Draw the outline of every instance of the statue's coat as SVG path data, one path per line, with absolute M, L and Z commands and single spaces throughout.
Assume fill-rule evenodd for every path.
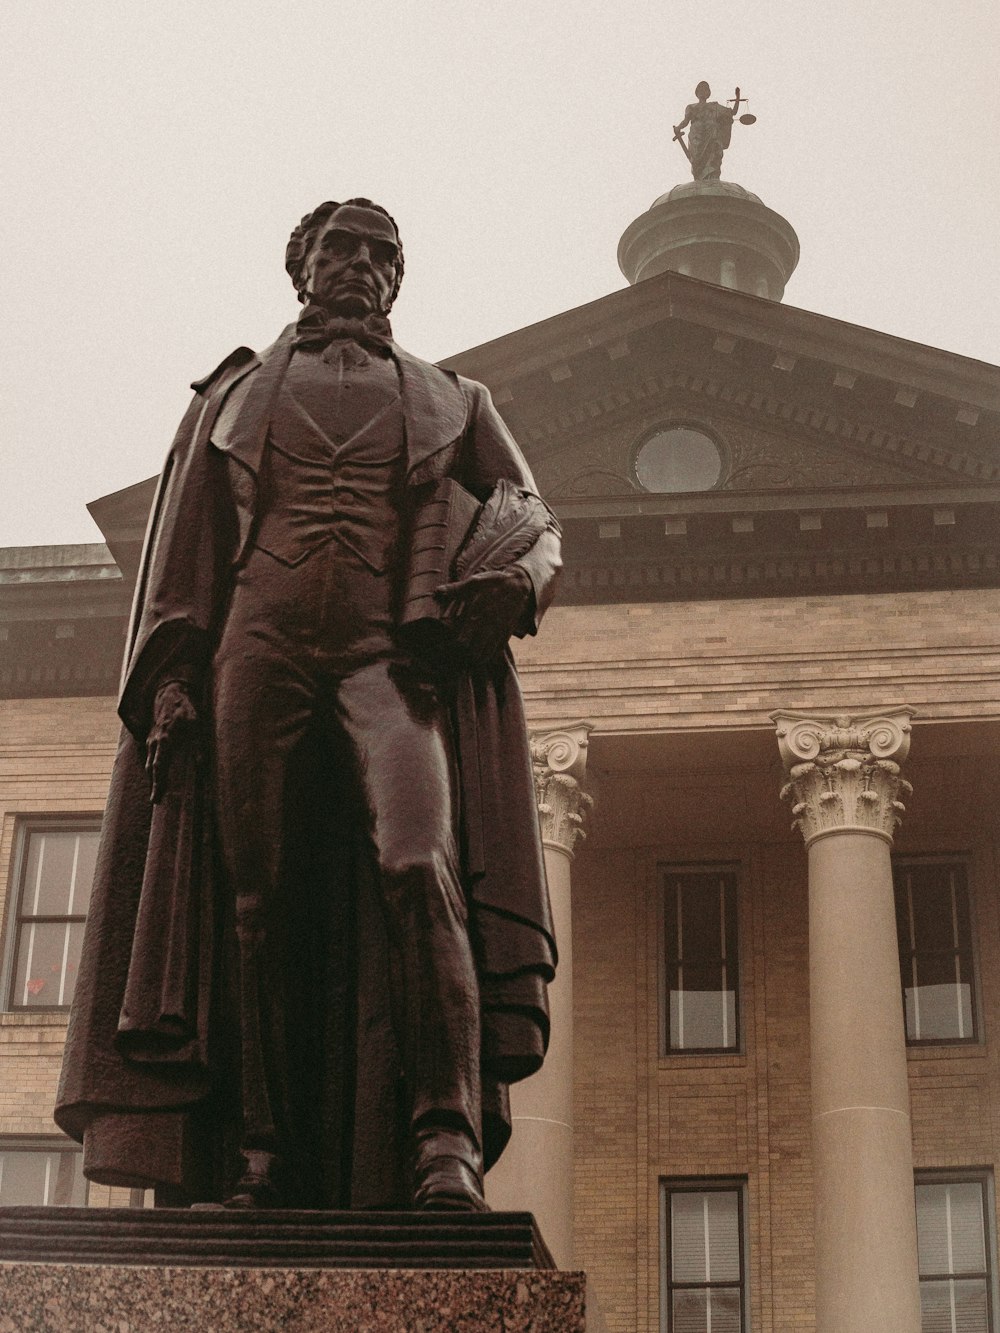
M 293 325 L 260 357 L 241 347 L 201 382 L 174 440 L 153 503 L 128 640 L 119 709 L 124 725 L 111 782 L 56 1109 L 57 1124 L 85 1144 L 85 1165 L 93 1178 L 209 1197 L 222 1190 L 221 1142 L 227 1060 L 225 1005 L 228 936 L 202 761 L 178 754 L 166 799 L 151 808 L 143 758 L 156 687 L 173 669 L 204 682 L 225 613 L 233 573 L 253 542 L 259 471 L 271 406 L 292 349 Z M 484 1147 L 487 1165 L 498 1157 L 510 1133 L 505 1085 L 538 1069 L 549 1037 L 545 990 L 556 961 L 521 695 L 509 653 L 491 667 L 458 674 L 453 699 L 466 885 L 483 1008 Z M 534 492 L 530 471 L 484 388 L 392 347 L 401 375 L 406 434 L 406 497 L 415 505 L 433 483 L 449 475 L 484 500 L 500 478 Z M 326 1205 L 387 1203 L 393 1166 L 371 1160 L 392 1137 L 389 1112 L 384 1127 L 359 1123 L 354 1138 L 354 1185 Z M 362 1099 L 363 1078 L 393 1078 L 392 1052 L 371 1060 L 365 1045 L 382 1003 L 361 998 L 350 1021 L 359 1032 L 357 1109 L 392 1103 L 391 1086 Z M 534 634 L 560 566 L 555 524 L 522 560 L 534 587 L 534 608 L 521 631 Z M 243 428 L 224 441 L 212 441 L 213 429 L 228 393 L 250 376 L 244 390 L 257 409 L 238 413 Z M 358 991 L 372 981 L 359 926 Z M 357 908 L 366 930 L 380 926 L 363 903 Z M 351 1092 L 339 1089 L 342 1117 Z

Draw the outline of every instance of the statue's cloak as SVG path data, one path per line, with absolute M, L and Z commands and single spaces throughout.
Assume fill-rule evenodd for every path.
M 259 469 L 274 397 L 291 353 L 293 325 L 260 357 L 241 347 L 201 382 L 175 438 L 154 500 L 129 632 L 119 709 L 124 725 L 110 785 L 55 1114 L 59 1126 L 85 1145 L 84 1168 L 95 1181 L 158 1188 L 161 1200 L 218 1199 L 231 1172 L 238 1122 L 231 905 L 222 885 L 208 793 L 206 732 L 175 760 L 165 800 L 151 807 L 143 758 L 156 686 L 175 669 L 192 680 L 198 700 L 211 697 L 205 685 L 234 573 L 253 542 Z M 392 1206 L 402 1198 L 401 1085 L 389 1006 L 382 921 L 357 838 L 338 835 L 351 821 L 328 819 L 337 776 L 319 747 L 303 756 L 294 818 L 285 940 L 288 984 L 281 1002 L 287 1015 L 303 1138 L 315 1161 L 305 1206 Z M 556 961 L 522 698 L 508 653 L 488 668 L 453 672 L 451 690 L 470 930 L 480 982 L 483 1025 L 483 1134 L 487 1166 L 500 1155 L 510 1133 L 507 1085 L 538 1070 L 549 1038 L 545 991 Z M 411 509 L 446 475 L 484 499 L 501 478 L 534 492 L 530 471 L 484 388 L 393 348 L 401 377 L 406 434 L 406 492 Z M 534 634 L 560 567 L 555 522 L 523 560 L 535 592 L 533 609 L 520 631 Z M 224 441 L 212 441 L 213 428 L 229 391 L 249 375 L 241 428 Z M 333 919 L 353 923 L 346 935 L 329 927 Z M 320 820 L 316 790 L 325 793 Z

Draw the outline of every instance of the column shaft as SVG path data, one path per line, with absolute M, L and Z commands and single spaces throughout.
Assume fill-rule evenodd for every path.
M 815 1218 L 817 1333 L 920 1333 L 920 1314 L 909 1093 L 890 854 L 892 833 L 903 809 L 899 796 L 909 790 L 898 767 L 908 752 L 911 710 L 903 708 L 887 713 L 824 717 L 777 713 L 779 745 L 790 779 L 782 794 L 793 799 L 793 813 L 808 848 L 809 904 L 810 1043 Z
M 920 1317 L 914 1208 L 912 1140 L 889 844 L 876 834 L 832 832 L 814 842 L 809 850 L 811 1075 L 816 1235 L 817 1333 L 853 1333 L 864 1328 L 886 1333 L 919 1333 Z
M 559 953 L 559 965 L 555 981 L 549 988 L 551 1038 L 544 1066 L 536 1076 L 511 1088 L 512 1138 L 499 1163 L 487 1176 L 486 1195 L 493 1209 L 527 1210 L 534 1213 L 542 1235 L 560 1269 L 573 1266 L 573 1139 L 572 1116 L 573 1080 L 572 981 L 572 942 L 569 857 L 559 849 L 545 847 L 545 862 Z
M 492 1208 L 499 1210 L 529 1210 L 535 1214 L 542 1235 L 560 1269 L 573 1266 L 573 979 L 571 867 L 574 846 L 582 834 L 583 815 L 592 802 L 579 785 L 585 770 L 589 724 L 581 723 L 562 731 L 532 737 L 532 752 L 546 872 L 559 959 L 556 977 L 548 991 L 551 1028 L 550 1042 L 542 1070 L 532 1078 L 511 1087 L 512 1139 L 500 1160 L 486 1178 L 486 1198 Z

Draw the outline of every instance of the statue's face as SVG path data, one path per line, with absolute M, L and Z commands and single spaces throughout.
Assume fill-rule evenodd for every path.
M 697 86 L 696 91 L 695 89 L 697 100 L 704 102 L 710 96 L 711 90 L 709 84 L 703 80 Z
M 305 264 L 306 291 L 310 300 L 337 314 L 358 317 L 386 310 L 394 287 L 399 250 L 396 234 L 392 224 L 383 214 L 364 207 L 349 205 L 336 209 L 315 240 Z

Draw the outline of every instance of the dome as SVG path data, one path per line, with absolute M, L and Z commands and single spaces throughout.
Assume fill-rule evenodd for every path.
M 678 185 L 660 197 L 625 230 L 618 246 L 619 267 L 632 284 L 670 270 L 769 299 L 780 300 L 799 259 L 799 240 L 788 221 L 765 205 L 759 197 L 735 182 L 716 180 L 693 180 Z
M 690 181 L 676 186 L 665 194 L 658 197 L 653 203 L 652 208 L 672 200 L 678 200 L 694 196 L 710 196 L 736 198 L 748 200 L 761 204 L 762 202 L 758 196 L 735 182 L 716 180 Z

